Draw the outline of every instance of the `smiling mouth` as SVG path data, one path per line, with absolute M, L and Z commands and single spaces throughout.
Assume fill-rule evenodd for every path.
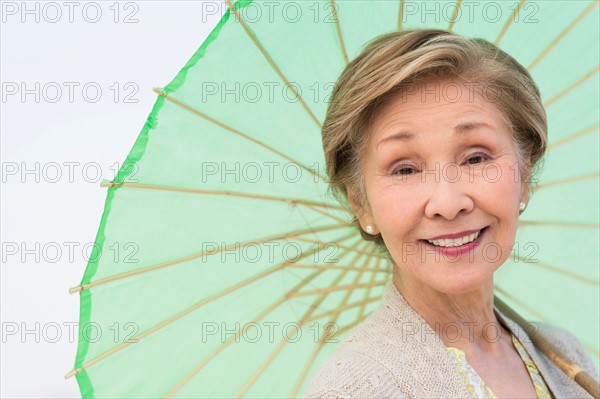
M 423 239 L 419 240 L 419 241 L 438 248 L 458 248 L 465 247 L 479 239 L 489 226 L 486 226 L 477 232 L 470 235 L 458 238 L 452 239 L 428 240 Z

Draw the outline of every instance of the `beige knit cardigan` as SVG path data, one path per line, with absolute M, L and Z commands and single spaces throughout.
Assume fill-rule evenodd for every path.
M 451 359 L 451 355 L 438 335 L 408 303 L 390 280 L 386 284 L 380 306 L 368 318 L 348 332 L 337 351 L 327 358 L 316 372 L 304 393 L 305 398 L 470 398 L 464 382 Z M 589 394 L 570 379 L 545 356 L 535 348 L 523 329 L 517 324 L 494 308 L 495 313 L 501 323 L 520 340 L 538 368 L 554 398 L 592 398 Z M 563 328 L 535 321 L 534 327 L 560 348 L 594 378 L 598 381 L 598 374 L 590 357 L 577 338 Z

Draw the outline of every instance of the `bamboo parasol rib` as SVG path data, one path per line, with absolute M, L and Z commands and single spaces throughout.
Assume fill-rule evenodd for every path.
M 402 31 L 403 27 L 404 8 L 404 0 L 400 0 L 399 8 L 398 23 L 398 31 Z
M 334 0 L 331 0 L 331 4 L 332 8 L 333 16 L 336 26 L 336 30 L 340 44 L 340 45 L 345 62 L 348 65 L 349 61 L 344 42 L 339 21 L 337 14 L 335 2 Z
M 256 240 L 252 240 L 242 243 L 234 243 L 224 247 L 214 250 L 210 250 L 202 251 L 176 259 L 172 259 L 168 261 L 118 274 L 101 279 L 92 281 L 92 282 L 74 287 L 69 290 L 71 294 L 104 284 L 150 272 L 177 265 L 190 261 L 236 248 L 236 244 L 242 246 L 251 244 L 279 240 L 294 237 L 301 234 L 309 234 L 318 231 L 322 231 L 335 230 L 344 227 L 344 225 L 332 225 L 284 233 Z
M 299 102 L 319 128 L 321 128 L 321 123 L 302 97 L 290 83 L 281 70 L 277 65 L 261 43 L 239 14 L 231 0 L 225 0 L 229 8 L 234 14 L 248 36 L 262 54 L 273 69 L 290 90 L 294 93 Z
M 64 378 L 69 378 L 77 374 L 113 354 L 127 347 L 134 342 L 138 342 L 143 338 L 152 334 L 170 324 L 184 317 L 194 311 L 213 301 L 222 297 L 240 288 L 248 285 L 268 275 L 280 271 L 292 263 L 290 261 L 286 261 L 270 268 L 257 275 L 251 277 L 207 298 L 206 297 L 187 309 L 159 323 L 153 327 L 139 334 L 98 356 L 84 363 L 82 367 L 72 370 Z M 337 238 L 336 242 L 340 242 L 355 236 L 355 234 L 349 234 L 345 236 Z M 315 250 L 311 249 L 305 254 L 300 256 L 305 258 L 311 256 Z
M 326 177 L 319 174 L 313 170 L 265 143 L 222 122 L 215 119 L 179 100 L 174 98 L 158 88 L 154 88 L 153 91 L 157 94 L 180 107 L 215 124 L 256 144 L 270 151 L 295 164 L 324 181 L 326 181 Z
M 566 35 L 584 19 L 586 15 L 587 15 L 598 5 L 598 1 L 593 1 L 583 12 L 552 41 L 542 52 L 527 68 L 531 72 L 556 46 Z
M 516 16 L 520 13 L 519 12 L 522 8 L 526 0 L 521 0 L 518 5 L 513 12 L 509 17 L 504 26 L 502 30 L 498 36 L 495 41 L 495 45 L 499 45 L 500 42 L 503 38 L 506 33 L 514 20 L 516 20 Z
M 597 66 L 583 76 L 572 83 L 550 99 L 543 103 L 544 107 L 548 107 L 557 101 L 562 97 L 580 85 L 600 71 L 600 66 Z
M 451 19 L 450 24 L 447 30 L 450 32 L 453 28 L 459 11 L 461 6 L 462 0 L 457 0 L 457 2 L 453 11 L 453 13 Z

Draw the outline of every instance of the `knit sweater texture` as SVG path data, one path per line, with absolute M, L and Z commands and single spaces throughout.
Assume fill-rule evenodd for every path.
M 350 330 L 340 344 L 339 348 L 320 365 L 304 392 L 304 398 L 469 398 L 469 394 L 462 378 L 458 372 L 449 352 L 438 334 L 400 294 L 390 279 L 386 284 L 380 306 L 360 324 Z M 534 346 L 526 332 L 515 322 L 495 308 L 493 309 L 500 323 L 518 337 L 540 372 L 552 394 L 556 398 L 593 398 L 587 392 L 565 374 Z M 530 334 L 541 333 L 597 381 L 598 374 L 590 356 L 576 337 L 563 328 L 540 322 L 530 322 Z

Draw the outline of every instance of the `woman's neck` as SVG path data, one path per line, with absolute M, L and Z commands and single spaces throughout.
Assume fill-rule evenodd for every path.
M 393 282 L 397 289 L 404 298 L 421 316 L 438 335 L 446 347 L 455 347 L 466 352 L 484 352 L 490 355 L 501 355 L 509 344 L 512 348 L 511 332 L 502 325 L 494 313 L 493 303 L 493 281 L 488 282 L 477 290 L 462 294 L 448 294 L 437 291 L 428 286 L 421 286 L 402 279 L 395 272 Z

